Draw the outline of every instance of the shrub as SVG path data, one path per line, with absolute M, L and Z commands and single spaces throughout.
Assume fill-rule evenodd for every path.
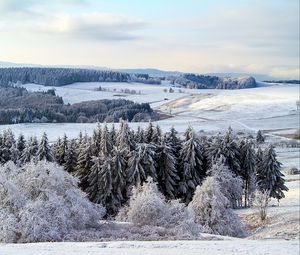
M 261 190 L 256 190 L 254 200 L 253 206 L 254 204 L 254 206 L 258 211 L 260 219 L 263 221 L 266 219 L 267 215 L 267 211 L 268 205 L 270 201 L 270 193 L 268 190 L 264 190 L 260 191 Z
M 211 234 L 228 235 L 228 236 L 243 237 L 246 235 L 244 228 L 239 218 L 230 207 L 229 201 L 224 195 L 221 191 L 220 183 L 213 177 L 207 177 L 201 186 L 197 186 L 195 193 L 192 200 L 189 205 L 190 208 L 194 210 L 196 222 L 202 225 L 204 231 Z
M 56 164 L 46 162 L 30 163 L 21 168 L 16 166 L 11 162 L 9 162 L 0 169 L 0 242 L 28 242 L 51 241 L 59 241 L 64 240 L 64 237 L 72 232 L 80 231 L 97 226 L 97 223 L 105 213 L 103 207 L 90 203 L 81 190 L 77 187 L 77 179 L 71 176 Z
M 158 190 L 156 183 L 155 184 L 150 176 L 144 184 L 133 189 L 132 195 L 130 198 L 129 205 L 122 208 L 117 216 L 117 220 L 127 221 L 133 223 L 134 226 L 139 226 L 141 227 L 146 226 L 161 227 L 171 231 L 177 230 L 182 235 L 198 235 L 200 231 L 200 226 L 195 223 L 193 212 L 182 203 L 176 200 L 167 202 L 162 194 Z

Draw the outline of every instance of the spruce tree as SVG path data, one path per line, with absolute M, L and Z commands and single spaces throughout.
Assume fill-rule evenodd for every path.
M 144 130 L 142 129 L 141 128 L 139 125 L 135 133 L 134 134 L 134 139 L 136 143 L 144 143 L 145 141 L 144 134 Z
M 142 183 L 146 180 L 148 176 L 152 177 L 156 182 L 157 178 L 154 159 L 154 147 L 153 145 L 143 144 L 138 144 L 136 149 L 130 153 L 130 156 L 128 160 L 128 166 L 126 172 L 126 176 L 128 185 L 127 186 L 129 193 L 132 187 L 132 186 L 136 186 L 141 184 Z
M 92 155 L 91 144 L 87 142 L 85 144 L 84 140 L 80 146 L 77 160 L 76 171 L 76 175 L 78 176 L 80 183 L 79 181 L 79 185 L 84 191 L 89 186 L 88 179 L 88 175 L 89 175 L 92 164 Z
M 166 132 L 165 138 L 165 142 L 173 151 L 176 158 L 180 157 L 179 156 L 179 154 L 181 147 L 181 142 L 179 138 L 178 137 L 178 133 L 173 126 L 167 134 Z
M 218 158 L 224 157 L 225 161 L 225 163 L 229 168 L 233 172 L 238 175 L 240 174 L 240 152 L 238 146 L 234 137 L 230 128 L 226 133 L 224 137 L 216 136 L 213 140 L 208 146 L 206 150 L 206 154 L 207 158 L 210 163 L 211 166 L 214 161 L 215 163 Z
M 254 188 L 251 184 L 252 184 L 251 179 L 255 173 L 256 157 L 256 156 L 255 152 L 253 148 L 253 144 L 250 141 L 246 140 L 241 140 L 239 144 L 240 156 L 240 175 L 243 179 L 244 185 L 244 205 L 246 208 L 249 204 L 249 199 Z
M 101 135 L 101 127 L 100 123 L 98 123 L 96 129 L 94 129 L 92 139 L 92 155 L 97 156 L 99 155 L 100 151 Z
M 147 143 L 151 143 L 153 136 L 154 131 L 154 127 L 151 121 L 150 121 L 147 128 L 145 129 L 144 136 L 146 138 L 143 140 Z
M 186 202 L 192 201 L 191 200 L 194 192 L 196 188 L 201 182 L 206 175 L 204 165 L 203 163 L 204 159 L 204 150 L 199 141 L 195 136 L 193 130 L 189 128 L 186 132 L 186 139 L 183 143 L 182 148 L 180 152 L 179 163 L 179 167 L 180 173 L 179 171 L 180 180 L 178 189 L 180 197 Z
M 256 142 L 259 144 L 264 142 L 265 141 L 265 137 L 263 135 L 261 130 L 258 130 L 256 137 Z
M 45 160 L 51 162 L 54 160 L 53 154 L 48 142 L 48 138 L 46 133 L 43 133 L 43 135 L 39 144 L 37 152 L 37 156 L 36 154 L 38 160 Z
M 285 197 L 283 190 L 284 191 L 288 191 L 288 188 L 284 185 L 285 183 L 284 176 L 281 172 L 281 163 L 277 160 L 277 156 L 274 147 L 271 145 L 264 150 L 262 158 L 261 166 L 259 166 L 257 170 L 258 170 L 257 175 L 258 186 L 260 190 L 266 190 L 270 192 L 270 197 L 276 198 L 279 202 L 280 199 Z
M 68 142 L 66 153 L 65 156 L 65 163 L 63 164 L 64 168 L 67 172 L 71 173 L 75 172 L 77 163 L 76 146 L 76 141 L 73 139 Z
M 158 146 L 156 156 L 157 167 L 158 183 L 161 190 L 164 195 L 169 199 L 175 199 L 177 192 L 177 183 L 180 179 L 178 175 L 176 165 L 177 167 L 177 160 L 171 147 L 167 145 L 165 141 L 163 141 L 161 145 Z
M 132 134 L 128 125 L 127 122 L 123 121 L 122 120 L 120 127 L 120 128 L 117 133 L 116 142 L 116 146 L 121 149 L 126 149 L 128 152 L 134 148 L 134 142 L 132 138 Z
M 17 139 L 16 145 L 17 149 L 20 153 L 21 155 L 23 151 L 24 150 L 26 145 L 26 141 L 23 134 L 20 134 L 18 138 Z
M 105 123 L 101 132 L 100 150 L 100 153 L 104 155 L 105 156 L 111 153 L 112 147 L 111 139 L 110 134 L 108 130 L 107 126 Z
M 161 143 L 162 135 L 162 133 L 160 128 L 157 124 L 153 129 L 152 135 L 150 141 L 151 139 L 151 143 L 153 143 L 157 145 Z

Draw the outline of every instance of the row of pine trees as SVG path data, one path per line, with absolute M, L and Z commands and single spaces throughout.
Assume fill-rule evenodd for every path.
M 122 122 L 118 131 L 113 126 L 110 130 L 106 124 L 97 126 L 92 136 L 80 134 L 76 139 L 69 139 L 66 135 L 50 145 L 45 132 L 39 141 L 36 137 L 30 137 L 27 141 L 22 134 L 15 140 L 14 134 L 9 130 L 3 132 L 0 136 L 0 163 L 4 164 L 10 160 L 20 165 L 33 161 L 46 160 L 51 162 L 55 161 L 68 172 L 78 177 L 80 187 L 85 191 L 92 202 L 102 204 L 106 207 L 108 214 L 114 215 L 122 205 L 129 199 L 132 187 L 141 184 L 150 176 L 157 183 L 160 190 L 167 199 L 179 199 L 187 203 L 191 201 L 196 187 L 201 184 L 217 161 L 226 165 L 235 177 L 241 181 L 243 189 L 238 198 L 235 197 L 231 207 L 246 207 L 251 205 L 251 199 L 255 189 L 268 190 L 273 198 L 280 199 L 284 197 L 283 191 L 287 190 L 284 181 L 283 175 L 280 170 L 282 164 L 277 160 L 274 146 L 265 146 L 261 149 L 257 142 L 263 142 L 263 135 L 259 133 L 256 140 L 245 138 L 240 138 L 234 135 L 230 128 L 224 135 L 208 136 L 198 136 L 189 126 L 183 136 L 179 136 L 175 128 L 171 128 L 169 132 L 163 134 L 159 126 L 155 126 L 150 122 L 146 129 L 139 128 L 135 131 L 131 130 L 126 122 Z

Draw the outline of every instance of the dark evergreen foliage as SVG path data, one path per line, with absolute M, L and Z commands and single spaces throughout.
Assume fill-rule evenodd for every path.
M 287 189 L 284 183 L 283 175 L 280 170 L 280 164 L 276 158 L 275 148 L 270 147 L 263 151 L 259 148 L 255 154 L 253 147 L 253 141 L 241 139 L 234 135 L 230 128 L 226 134 L 209 137 L 198 137 L 191 128 L 186 129 L 182 141 L 174 128 L 164 134 L 150 122 L 146 130 L 138 128 L 134 133 L 123 120 L 118 130 L 110 128 L 106 124 L 98 125 L 91 137 L 80 132 L 79 136 L 75 139 L 70 139 L 66 136 L 59 138 L 50 148 L 46 134 L 38 141 L 36 137 L 30 137 L 26 140 L 21 134 L 16 141 L 13 133 L 9 130 L 0 133 L 0 165 L 11 160 L 21 165 L 30 161 L 42 160 L 55 161 L 59 164 L 64 166 L 65 170 L 79 178 L 80 186 L 88 195 L 91 201 L 105 205 L 108 214 L 115 215 L 121 205 L 127 202 L 133 186 L 137 186 L 143 183 L 149 176 L 158 183 L 159 190 L 169 199 L 179 199 L 187 203 L 191 200 L 196 187 L 210 174 L 218 179 L 221 184 L 221 189 L 230 201 L 231 207 L 250 206 L 252 194 L 257 185 L 260 189 L 270 191 L 270 196 L 281 199 Z

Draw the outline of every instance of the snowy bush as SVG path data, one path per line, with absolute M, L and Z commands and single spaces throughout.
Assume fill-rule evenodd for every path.
M 117 216 L 118 220 L 131 222 L 134 226 L 138 226 L 142 227 L 145 226 L 162 227 L 171 230 L 178 230 L 183 236 L 184 234 L 191 235 L 197 235 L 200 231 L 200 227 L 194 221 L 194 216 L 192 211 L 183 204 L 176 200 L 167 202 L 162 194 L 158 190 L 157 186 L 150 177 L 144 184 L 133 189 L 132 195 L 130 198 L 129 205 L 122 208 Z
M 286 171 L 287 176 L 288 175 L 295 175 L 300 174 L 300 170 L 297 169 L 297 167 L 292 167 L 290 168 Z
M 221 158 L 213 164 L 211 169 L 207 172 L 212 176 L 215 177 L 218 182 L 220 183 L 221 191 L 227 198 L 229 201 L 232 208 L 237 208 L 241 206 L 241 202 L 243 193 L 243 182 L 241 178 L 233 173 L 223 162 Z
M 270 201 L 270 192 L 267 190 L 256 190 L 254 200 L 253 206 L 258 210 L 259 216 L 262 221 L 264 221 L 267 217 L 267 211 L 268 205 Z
M 220 183 L 213 177 L 207 177 L 207 178 L 200 187 L 199 185 L 196 190 L 192 200 L 188 206 L 194 210 L 195 216 L 196 221 L 203 226 L 203 231 L 208 233 L 232 236 L 241 237 L 245 236 L 245 231 L 243 226 L 238 216 L 232 210 L 229 205 L 229 201 L 224 195 L 221 191 Z
M 50 241 L 59 241 L 64 240 L 64 237 L 71 232 L 81 231 L 90 228 L 97 227 L 97 222 L 101 219 L 104 214 L 104 210 L 101 206 L 92 204 L 79 189 L 77 185 L 77 179 L 71 176 L 56 164 L 43 161 L 35 163 L 28 163 L 21 168 L 10 162 L 0 168 L 0 242 L 27 242 Z

